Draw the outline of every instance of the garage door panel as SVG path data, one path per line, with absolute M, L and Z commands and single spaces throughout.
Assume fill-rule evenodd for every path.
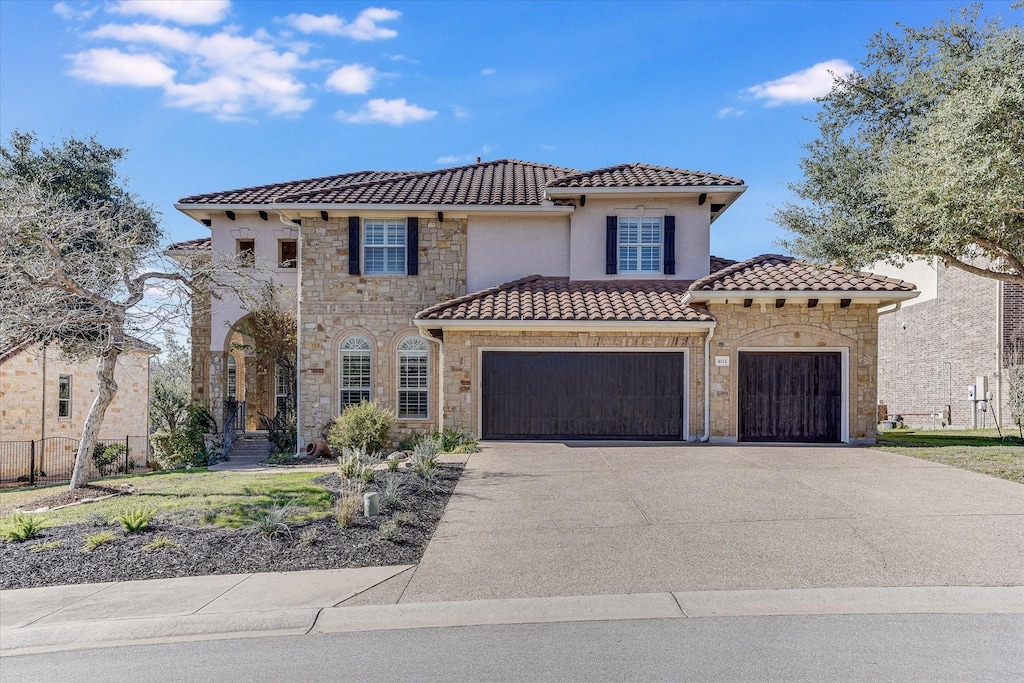
M 743 441 L 839 442 L 841 438 L 842 404 L 841 353 L 835 352 L 740 352 L 739 357 L 739 437 Z
M 538 439 L 608 438 L 682 439 L 685 354 L 678 353 L 580 352 L 483 352 L 482 428 L 483 438 Z

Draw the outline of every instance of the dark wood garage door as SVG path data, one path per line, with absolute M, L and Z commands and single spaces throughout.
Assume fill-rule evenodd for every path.
M 482 434 L 485 439 L 608 439 L 681 440 L 683 436 L 685 355 L 681 353 L 483 352 L 482 357 Z
M 809 442 L 839 442 L 841 438 L 842 381 L 840 353 L 766 352 L 740 352 L 739 357 L 739 438 L 743 441 Z

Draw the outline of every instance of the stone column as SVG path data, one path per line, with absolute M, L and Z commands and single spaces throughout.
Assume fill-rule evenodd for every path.
M 223 428 L 223 404 L 226 393 L 226 354 L 222 352 L 209 352 L 209 406 L 212 414 L 219 426 Z

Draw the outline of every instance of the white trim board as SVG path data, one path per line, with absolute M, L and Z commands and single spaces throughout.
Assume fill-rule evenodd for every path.
M 482 423 L 482 371 L 483 373 L 482 356 L 484 352 L 512 352 L 539 353 L 543 352 L 562 353 L 679 353 L 684 354 L 683 373 L 683 424 L 682 435 L 684 441 L 691 441 L 689 419 L 690 405 L 690 349 L 684 347 L 662 348 L 572 347 L 530 347 L 524 346 L 502 347 L 482 347 L 477 347 L 474 395 L 473 402 L 477 408 L 474 421 L 477 435 L 483 440 Z
M 739 374 L 740 369 L 739 354 L 745 352 L 772 353 L 840 353 L 841 359 L 841 418 L 840 441 L 845 444 L 849 444 L 850 378 L 849 353 L 850 349 L 846 347 L 745 347 L 734 348 L 735 353 L 736 373 L 733 383 L 735 390 L 734 411 L 733 415 L 736 433 L 731 437 L 734 443 L 767 443 L 765 442 L 745 442 L 739 440 L 739 412 L 740 402 L 738 394 L 740 381 Z

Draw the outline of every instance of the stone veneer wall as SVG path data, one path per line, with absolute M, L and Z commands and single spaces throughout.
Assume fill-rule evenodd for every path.
M 419 274 L 412 276 L 353 276 L 348 274 L 348 217 L 338 216 L 326 221 L 303 217 L 300 274 L 301 281 L 299 366 L 300 446 L 319 436 L 321 428 L 339 414 L 338 351 L 342 340 L 350 334 L 360 333 L 371 342 L 372 397 L 386 407 L 397 410 L 397 345 L 405 335 L 419 335 L 412 318 L 418 311 L 439 302 L 466 294 L 467 220 L 447 219 L 442 222 L 421 216 L 419 224 Z M 430 353 L 430 412 L 428 420 L 399 420 L 396 437 L 433 428 L 438 424 L 438 405 L 437 376 L 440 361 L 436 344 L 428 342 Z
M 210 375 L 211 365 L 210 350 L 212 329 L 210 295 L 208 290 L 204 288 L 197 288 L 192 297 L 191 306 L 190 336 L 191 340 L 191 384 L 192 400 L 197 403 L 204 403 L 212 405 Z M 215 416 L 219 419 L 219 415 L 214 411 Z
M 30 348 L 0 364 L 0 440 L 37 440 L 44 437 L 60 437 L 79 438 L 88 412 L 96 396 L 95 360 L 78 363 L 64 359 L 58 348 L 52 346 L 47 349 L 44 389 L 43 354 L 39 347 Z M 115 380 L 119 388 L 114 400 L 107 410 L 100 434 L 100 439 L 122 439 L 126 436 L 144 436 L 148 434 L 149 379 L 149 353 L 133 352 L 120 355 L 115 370 Z M 70 418 L 58 418 L 58 375 L 70 375 L 72 379 L 72 408 Z M 45 408 L 45 436 L 42 431 L 44 404 Z
M 703 347 L 705 335 L 703 331 L 682 330 L 678 333 L 625 331 L 620 332 L 521 331 L 515 330 L 446 331 L 444 339 L 444 423 L 446 427 L 462 427 L 477 433 L 479 422 L 479 349 L 484 348 L 542 348 L 563 347 L 567 348 L 666 349 L 688 348 L 689 393 L 687 400 L 690 438 L 697 438 L 703 433 Z
M 909 424 L 927 426 L 933 421 L 927 416 L 950 404 L 952 426 L 969 427 L 971 420 L 971 404 L 967 397 L 967 386 L 975 383 L 976 375 L 988 376 L 989 390 L 995 393 L 1001 371 L 997 359 L 1001 340 L 997 322 L 998 282 L 939 264 L 937 268 L 937 297 L 919 304 L 905 305 L 898 311 L 881 315 L 879 321 L 879 398 L 891 414 L 903 414 Z M 1024 298 L 1019 287 L 1004 286 L 1002 344 L 1013 338 L 1014 323 L 1024 325 Z M 1006 428 L 1011 424 L 1008 403 L 1009 390 L 1004 377 L 1002 384 L 1002 423 Z M 994 426 L 994 419 L 990 410 L 986 418 L 988 426 Z
M 744 347 L 842 347 L 849 348 L 849 436 L 852 443 L 874 442 L 876 430 L 876 382 L 878 342 L 878 315 L 876 306 L 854 305 L 844 309 L 837 304 L 820 304 L 814 308 L 804 305 L 787 303 L 782 309 L 776 309 L 773 304 L 754 304 L 750 309 L 738 304 L 712 304 L 707 306 L 718 321 L 712 343 L 711 356 L 730 355 L 730 365 L 724 368 L 713 365 L 710 370 L 711 398 L 711 433 L 714 440 L 734 440 L 737 436 L 737 385 L 738 349 Z

